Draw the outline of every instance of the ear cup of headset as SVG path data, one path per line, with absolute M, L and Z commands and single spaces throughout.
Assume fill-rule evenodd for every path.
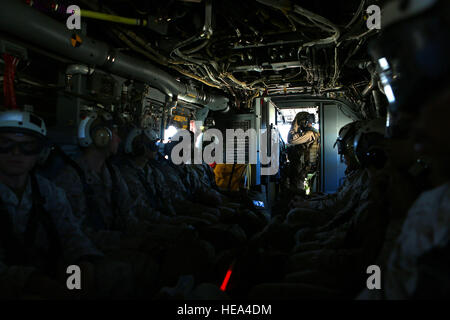
M 362 135 L 359 139 L 355 152 L 357 158 L 361 165 L 364 167 L 374 166 L 375 168 L 380 169 L 384 167 L 387 161 L 387 156 L 386 154 L 379 145 L 384 138 L 384 136 L 378 133 L 371 132 Z
M 378 148 L 374 148 L 368 151 L 368 164 L 373 165 L 376 169 L 380 169 L 384 168 L 388 159 L 386 154 L 382 149 Z
M 299 126 L 302 130 L 306 128 L 308 123 L 308 119 L 302 119 L 301 121 L 300 119 Z
M 106 147 L 111 143 L 112 139 L 112 132 L 109 128 L 105 127 L 99 127 L 94 129 L 92 134 L 92 138 L 94 145 L 100 148 L 104 148 Z

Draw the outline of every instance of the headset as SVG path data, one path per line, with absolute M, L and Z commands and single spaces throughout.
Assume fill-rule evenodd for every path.
M 365 123 L 359 120 L 357 121 L 351 122 L 343 126 L 339 131 L 338 137 L 333 147 L 333 148 L 338 147 L 338 154 L 342 156 L 345 152 L 354 152 L 354 140 L 355 136 L 363 125 Z
M 145 137 L 153 143 L 158 140 L 158 136 L 155 131 L 148 128 L 144 129 L 134 127 L 129 133 L 125 141 L 124 153 L 129 154 L 136 156 L 144 155 L 146 151 L 146 147 L 151 150 L 154 149 L 151 145 L 146 146 Z
M 111 114 L 104 112 L 99 113 L 93 112 L 81 120 L 78 129 L 78 139 L 80 146 L 84 147 L 88 147 L 93 145 L 99 148 L 105 148 L 109 146 L 112 140 L 113 135 L 112 130 L 113 122 L 113 118 Z M 100 122 L 100 124 L 93 126 L 96 120 Z
M 297 113 L 294 119 L 294 122 L 296 122 L 298 126 L 301 130 L 304 130 L 308 128 L 308 124 L 311 123 L 315 123 L 315 118 L 314 114 L 309 113 L 304 111 Z
M 385 119 L 374 119 L 362 126 L 357 133 L 354 139 L 354 151 L 358 162 L 362 167 L 366 168 L 370 166 L 380 169 L 384 167 L 388 159 L 386 154 L 381 145 L 385 138 L 385 131 L 384 129 Z

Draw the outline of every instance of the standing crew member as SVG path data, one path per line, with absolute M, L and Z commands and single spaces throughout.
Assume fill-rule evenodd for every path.
M 314 115 L 307 112 L 299 112 L 295 117 L 288 135 L 288 156 L 290 164 L 289 167 L 289 184 L 292 191 L 297 192 L 300 190 L 305 190 L 305 180 L 309 173 L 314 173 L 317 169 L 317 163 L 319 147 L 319 141 L 320 135 L 317 130 L 312 127 Z

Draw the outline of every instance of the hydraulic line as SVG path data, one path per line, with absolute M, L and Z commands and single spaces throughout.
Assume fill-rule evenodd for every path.
M 167 66 L 167 62 L 162 60 L 157 57 L 154 56 L 147 51 L 143 49 L 142 49 L 136 45 L 125 36 L 125 34 L 120 31 L 113 30 L 113 31 L 119 38 L 121 40 L 125 43 L 131 48 L 135 51 L 140 53 L 153 61 L 163 65 Z M 205 80 L 175 65 L 174 66 L 170 65 L 169 67 L 179 72 L 184 75 L 199 81 L 208 86 L 220 89 L 220 86 L 216 85 Z

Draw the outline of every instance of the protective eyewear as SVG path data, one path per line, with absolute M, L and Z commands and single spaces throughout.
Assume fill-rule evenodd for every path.
M 44 144 L 42 141 L 36 140 L 37 141 L 18 142 L 8 139 L 0 139 L 0 154 L 4 154 L 11 153 L 17 148 L 19 150 L 21 154 L 26 155 L 36 155 L 42 152 L 43 148 L 44 148 Z

